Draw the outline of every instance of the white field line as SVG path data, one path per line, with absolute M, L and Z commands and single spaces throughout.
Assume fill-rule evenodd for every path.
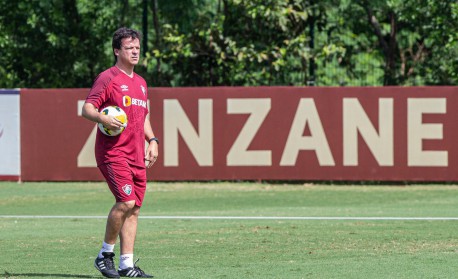
M 355 221 L 359 220 L 364 221 L 369 221 L 373 220 L 380 221 L 390 220 L 411 221 L 458 221 L 458 217 L 330 217 L 322 216 L 324 217 L 302 216 L 230 216 L 138 216 L 142 219 L 157 219 L 174 220 L 178 219 L 185 220 L 351 220 Z M 52 219 L 106 219 L 108 216 L 87 216 L 43 215 L 0 215 L 0 219 Z

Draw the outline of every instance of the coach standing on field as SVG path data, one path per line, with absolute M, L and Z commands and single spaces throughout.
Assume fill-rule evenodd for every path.
M 138 64 L 140 56 L 140 35 L 137 31 L 126 28 L 120 28 L 114 34 L 112 41 L 112 46 L 115 59 L 115 65 L 101 73 L 96 79 L 90 91 L 82 110 L 82 115 L 93 122 L 101 123 L 109 129 L 115 130 L 121 128 L 122 123 L 113 117 L 99 113 L 105 106 L 118 106 L 126 112 L 128 120 L 128 125 L 120 135 L 112 137 L 104 135 L 98 130 L 95 145 L 95 153 L 97 164 L 115 198 L 116 202 L 108 215 L 104 240 L 102 247 L 94 263 L 96 268 L 106 277 L 112 278 L 127 277 L 134 277 L 149 278 L 153 276 L 147 274 L 133 263 L 134 244 L 136 235 L 139 212 L 144 198 L 147 183 L 146 174 L 146 167 L 152 167 L 158 155 L 158 141 L 155 137 L 150 123 L 147 105 L 147 85 L 144 79 L 134 72 L 134 67 Z M 119 234 L 120 240 L 120 259 L 119 268 L 117 271 L 114 262 L 114 247 Z M 149 143 L 145 155 L 145 138 Z

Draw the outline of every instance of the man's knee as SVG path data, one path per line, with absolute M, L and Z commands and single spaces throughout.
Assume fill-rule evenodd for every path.
M 136 215 L 138 216 L 140 211 L 140 207 L 136 205 L 135 204 L 131 211 L 132 213 L 132 215 Z
M 125 202 L 117 202 L 115 205 L 115 207 L 116 209 L 125 213 L 130 213 L 136 209 L 134 208 L 138 207 L 135 205 L 135 201 L 129 201 Z

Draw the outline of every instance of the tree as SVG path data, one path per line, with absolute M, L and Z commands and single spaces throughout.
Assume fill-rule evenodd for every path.
M 22 1 L 12 1 L 2 0 L 0 4 L 0 44 L 3 53 L 0 57 L 0 72 L 5 78 L 0 79 L 0 87 L 89 87 L 98 73 L 112 63 L 113 59 L 110 48 L 112 32 L 118 26 L 121 7 L 107 0 L 98 1 L 78 0 Z
M 451 1 L 413 0 L 370 1 L 362 0 L 356 3 L 364 9 L 373 32 L 378 40 L 380 50 L 384 58 L 384 85 L 440 83 L 443 75 L 438 75 L 435 81 L 427 80 L 426 76 L 419 74 L 429 72 L 427 65 L 436 59 L 443 45 L 447 45 L 451 38 L 450 34 L 456 34 L 457 28 L 456 21 L 450 21 L 456 8 L 456 4 Z
M 136 70 L 153 86 L 210 86 L 307 85 L 330 86 L 433 85 L 458 85 L 458 2 L 445 0 L 321 0 L 123 0 L 119 1 L 59 0 L 14 1 L 0 0 L 0 87 L 89 87 L 98 73 L 113 64 L 111 38 L 114 30 L 123 25 L 144 31 L 143 60 Z
M 304 63 L 309 57 L 308 40 L 306 34 L 308 7 L 304 1 L 263 1 L 259 0 L 241 1 L 235 1 L 223 0 L 212 6 L 212 9 L 200 9 L 191 27 L 181 28 L 172 21 L 166 22 L 162 27 L 163 34 L 162 49 L 155 49 L 152 54 L 161 60 L 177 74 L 168 82 L 173 85 L 209 86 L 220 85 L 252 85 L 301 84 L 304 80 L 303 74 Z M 201 1 L 195 5 L 203 5 Z

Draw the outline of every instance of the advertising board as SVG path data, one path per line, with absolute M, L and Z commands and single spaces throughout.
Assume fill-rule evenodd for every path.
M 457 87 L 215 87 L 197 88 L 149 88 L 150 118 L 156 136 L 160 138 L 160 156 L 154 167 L 148 170 L 148 178 L 152 180 L 332 180 L 357 181 L 361 180 L 394 181 L 458 181 L 458 151 L 455 143 L 458 139 L 458 131 L 456 127 L 458 96 Z M 22 180 L 101 180 L 93 158 L 95 124 L 81 118 L 81 107 L 89 89 L 43 89 L 39 90 L 23 90 L 21 100 L 21 132 L 30 134 L 22 139 L 23 158 L 22 169 Z

